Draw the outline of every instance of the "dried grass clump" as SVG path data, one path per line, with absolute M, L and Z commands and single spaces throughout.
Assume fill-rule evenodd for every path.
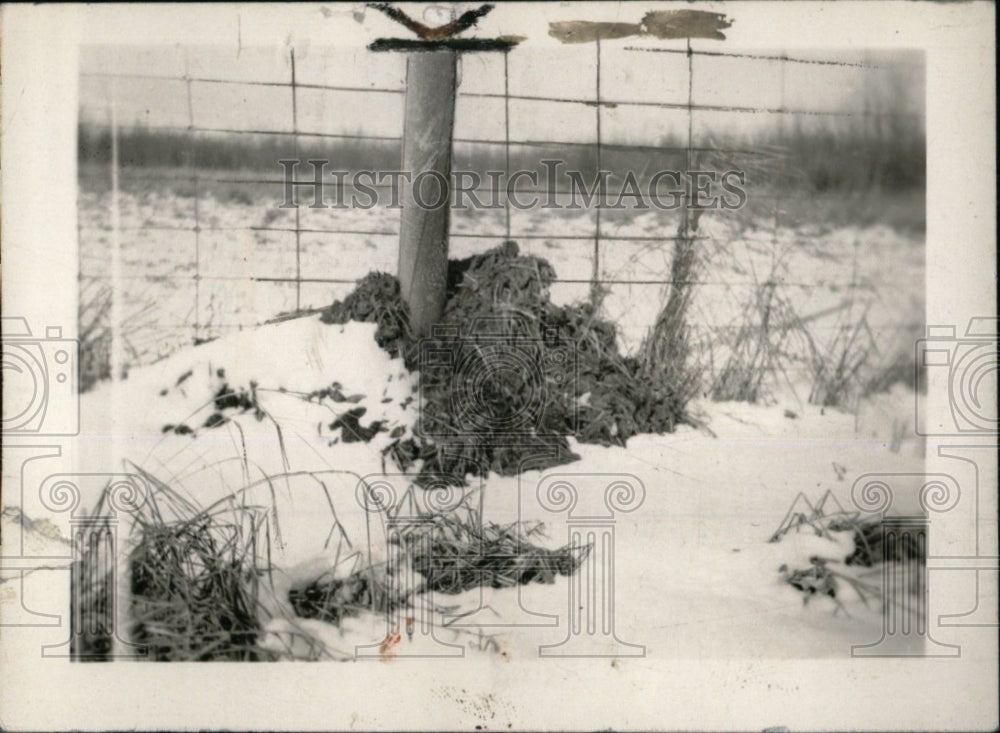
M 339 626 L 344 619 L 357 616 L 364 612 L 386 613 L 391 610 L 390 595 L 385 585 L 378 582 L 370 571 L 358 571 L 345 578 L 328 580 L 319 579 L 302 588 L 293 589 L 289 593 L 289 600 L 296 614 L 303 618 L 316 619 Z
M 743 319 L 727 339 L 728 354 L 722 367 L 713 379 L 710 389 L 711 397 L 717 401 L 740 401 L 755 403 L 767 397 L 765 380 L 779 374 L 786 374 L 788 357 L 789 323 L 796 318 L 790 305 L 776 291 L 776 280 L 767 280 L 756 288 L 743 312 Z
M 816 505 L 801 492 L 797 494 L 779 526 L 769 539 L 770 543 L 779 542 L 787 533 L 803 531 L 808 528 L 817 536 L 832 539 L 831 532 L 838 532 L 860 526 L 860 512 L 846 510 L 831 490 L 827 490 Z
M 132 642 L 147 647 L 149 658 L 156 661 L 257 661 L 273 658 L 255 644 L 261 631 L 259 619 L 259 579 L 263 572 L 257 551 L 268 543 L 265 513 L 242 507 L 212 511 L 199 509 L 163 483 L 143 471 L 143 476 L 155 489 L 136 516 L 136 544 L 130 555 Z
M 479 587 L 505 588 L 531 583 L 552 584 L 559 575 L 567 576 L 575 572 L 589 551 L 589 547 L 566 547 L 550 550 L 531 543 L 530 538 L 542 532 L 541 524 L 482 524 L 470 514 L 447 513 L 433 516 L 433 521 L 411 527 L 394 546 L 404 560 L 423 577 L 423 582 L 412 587 L 401 587 L 401 580 L 388 574 L 384 564 L 360 568 L 343 578 L 322 577 L 304 587 L 291 590 L 288 598 L 297 615 L 340 625 L 343 620 L 368 612 L 382 614 L 415 606 L 414 595 L 430 591 L 454 595 Z
M 881 560 L 881 555 L 875 553 L 869 540 L 875 535 L 880 533 L 880 521 L 874 518 L 861 519 L 861 513 L 857 511 L 847 511 L 829 489 L 815 506 L 801 491 L 796 497 L 778 528 L 772 535 L 768 542 L 778 542 L 787 534 L 793 531 L 798 532 L 808 528 L 818 536 L 832 539 L 832 532 L 854 531 L 857 548 L 855 553 L 856 559 L 852 564 L 860 564 L 869 567 Z
M 98 382 L 111 377 L 111 335 L 109 327 L 109 316 L 111 305 L 111 291 L 109 286 L 99 281 L 90 280 L 81 282 L 78 311 L 79 335 L 79 388 L 81 392 L 86 392 Z
M 111 324 L 112 304 L 112 289 L 109 283 L 102 278 L 81 278 L 78 305 L 78 330 L 79 352 L 78 374 L 80 391 L 85 392 L 93 388 L 98 382 L 111 378 L 111 360 L 112 338 Z M 143 331 L 154 327 L 156 320 L 156 303 L 150 301 L 125 313 L 120 326 L 121 345 L 126 363 L 122 368 L 122 377 L 127 376 L 127 365 L 147 360 L 150 356 L 149 344 L 142 342 L 139 336 Z
M 860 512 L 845 510 L 829 490 L 815 506 L 802 493 L 798 494 L 782 522 L 769 541 L 778 542 L 788 533 L 807 529 L 822 537 L 832 538 L 832 532 L 853 532 L 854 551 L 843 559 L 843 566 L 869 568 L 888 562 L 916 563 L 913 567 L 925 565 L 926 558 L 921 548 L 907 540 L 884 546 L 884 534 L 881 520 L 873 517 L 862 518 Z M 807 569 L 791 569 L 786 564 L 778 568 L 783 580 L 804 594 L 804 603 L 817 595 L 827 595 L 837 603 L 838 609 L 844 610 L 838 597 L 841 582 L 851 586 L 866 605 L 869 597 L 879 594 L 878 587 L 862 579 L 831 567 L 841 564 L 813 556 Z
M 837 324 L 834 337 L 825 346 L 810 336 L 808 342 L 810 349 L 809 362 L 812 378 L 812 385 L 809 397 L 810 404 L 837 407 L 853 406 L 856 399 L 865 389 L 864 372 L 877 350 L 875 337 L 867 321 L 866 314 L 862 314 L 857 321 L 843 321 Z
M 702 264 L 698 251 L 697 229 L 700 210 L 695 210 L 689 219 L 685 215 L 674 242 L 670 276 L 671 283 L 666 302 L 640 349 L 641 356 L 639 381 L 656 389 L 657 401 L 668 406 L 672 432 L 674 422 L 694 422 L 685 409 L 689 401 L 698 395 L 703 377 L 701 365 L 694 359 L 688 315 L 699 270 Z M 662 432 L 656 429 L 647 432 Z
M 849 530 L 854 532 L 855 552 L 846 558 L 845 564 L 871 567 L 884 561 L 895 562 L 914 560 L 923 564 L 926 559 L 920 547 L 915 544 L 911 536 L 907 534 L 902 535 L 897 542 L 884 547 L 884 535 L 881 523 L 878 519 L 857 520 L 852 518 L 846 521 L 834 519 L 829 524 L 830 531 L 845 531 Z
M 496 588 L 512 587 L 533 582 L 548 584 L 554 583 L 557 576 L 570 576 L 578 567 L 590 549 L 566 546 L 553 550 L 534 545 L 526 539 L 541 531 L 541 524 L 521 526 L 517 524 L 501 525 L 489 523 L 479 527 L 452 516 L 440 516 L 430 535 L 430 542 L 416 542 L 417 536 L 410 538 L 413 568 L 425 577 L 425 588 L 447 594 L 456 594 L 481 586 Z

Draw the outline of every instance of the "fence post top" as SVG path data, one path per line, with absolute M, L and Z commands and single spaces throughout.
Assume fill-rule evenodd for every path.
M 468 11 L 442 26 L 430 27 L 413 19 L 409 15 L 385 2 L 373 2 L 366 6 L 382 12 L 416 34 L 420 40 L 392 38 L 379 38 L 367 47 L 372 51 L 403 51 L 407 52 L 424 51 L 508 51 L 525 38 L 516 36 L 508 36 L 492 39 L 461 39 L 453 37 L 477 25 L 479 19 L 485 16 L 495 7 L 491 4 L 485 4 L 476 9 Z

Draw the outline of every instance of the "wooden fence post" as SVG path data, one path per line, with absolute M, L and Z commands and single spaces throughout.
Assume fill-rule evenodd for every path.
M 403 169 L 411 174 L 411 180 L 403 180 L 398 272 L 403 297 L 410 307 L 411 326 L 417 336 L 429 336 L 433 325 L 439 321 L 444 307 L 448 261 L 451 161 L 456 92 L 457 53 L 449 49 L 411 53 L 407 61 L 407 81 L 404 118 Z
M 417 39 L 381 38 L 367 46 L 372 51 L 407 52 L 407 73 L 402 164 L 411 179 L 403 181 L 401 188 L 401 223 L 397 274 L 400 282 L 402 296 L 409 306 L 411 328 L 417 337 L 430 335 L 433 325 L 439 321 L 445 305 L 451 196 L 451 160 L 457 81 L 458 53 L 479 52 L 507 52 L 523 39 L 512 37 L 489 39 L 461 39 L 454 36 L 473 27 L 494 8 L 488 4 L 466 12 L 443 26 L 429 27 L 386 3 L 376 2 L 367 4 L 417 34 Z

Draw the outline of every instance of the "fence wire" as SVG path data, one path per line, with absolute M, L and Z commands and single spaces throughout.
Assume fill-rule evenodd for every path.
M 187 58 L 181 75 L 87 69 L 81 77 L 92 82 L 121 81 L 184 85 L 186 121 L 149 108 L 141 126 L 142 133 L 180 135 L 188 142 L 184 165 L 169 171 L 140 169 L 123 160 L 115 176 L 121 188 L 137 187 L 131 220 L 115 225 L 101 213 L 100 198 L 80 192 L 81 291 L 91 292 L 92 283 L 109 284 L 101 248 L 112 232 L 120 240 L 124 259 L 116 287 L 132 292 L 133 310 L 125 315 L 130 363 L 153 361 L 179 346 L 266 322 L 284 313 L 326 306 L 371 269 L 394 271 L 396 226 L 387 226 L 387 217 L 310 210 L 306 193 L 288 217 L 273 194 L 286 184 L 275 161 L 275 175 L 221 173 L 200 161 L 198 141 L 207 136 L 289 138 L 296 161 L 302 156 L 303 141 L 331 141 L 363 145 L 401 146 L 401 125 L 396 135 L 370 130 L 309 129 L 303 125 L 301 93 L 353 96 L 362 111 L 377 97 L 397 98 L 402 109 L 404 85 L 304 83 L 297 73 L 295 50 L 288 50 L 288 80 L 222 78 L 191 73 Z M 616 46 L 618 60 L 650 54 L 683 57 L 683 99 L 640 99 L 612 93 L 629 74 L 627 61 L 609 70 L 608 44 L 594 43 L 593 87 L 590 95 L 513 92 L 512 76 L 522 49 L 500 54 L 498 91 L 458 88 L 458 116 L 469 113 L 464 103 L 502 103 L 499 129 L 487 116 L 475 135 L 456 135 L 454 145 L 498 148 L 508 181 L 517 150 L 592 151 L 597 171 L 613 156 L 681 156 L 686 174 L 706 159 L 755 161 L 778 181 L 794 176 L 783 153 L 730 136 L 720 144 L 697 123 L 703 116 L 736 114 L 745 119 L 777 117 L 780 140 L 790 119 L 877 119 L 920 115 L 906 110 L 825 109 L 786 104 L 785 67 L 848 68 L 879 74 L 876 64 L 693 48 L 689 40 L 682 48 Z M 506 196 L 500 215 L 452 216 L 452 257 L 463 256 L 512 238 L 530 253 L 545 256 L 563 252 L 554 291 L 601 302 L 606 315 L 620 324 L 633 348 L 652 325 L 666 289 L 688 284 L 718 291 L 709 303 L 746 301 L 746 289 L 758 289 L 780 270 L 780 242 L 804 239 L 782 220 L 783 209 L 797 199 L 814 199 L 816 194 L 762 191 L 753 195 L 769 213 L 767 237 L 742 243 L 752 266 L 726 270 L 709 267 L 702 277 L 680 283 L 668 278 L 672 241 L 704 240 L 708 252 L 719 245 L 719 231 L 690 221 L 686 205 L 673 218 L 661 216 L 653 230 L 636 231 L 634 211 L 612 216 L 599 205 L 570 221 L 553 213 L 558 232 L 538 231 L 541 215 L 522 228 Z M 777 64 L 781 70 L 777 105 L 697 101 L 699 88 L 714 92 L 712 74 L 697 70 L 701 59 L 723 59 L 740 64 Z M 237 125 L 202 122 L 195 92 L 201 87 L 219 90 L 264 89 L 287 90 L 290 126 L 260 124 L 252 115 Z M 624 109 L 682 114 L 683 134 L 678 144 L 649 144 L 620 135 L 609 140 L 609 125 Z M 593 119 L 593 139 L 558 140 L 555 135 L 515 135 L 515 126 L 529 130 L 545 114 L 519 116 L 514 104 L 554 105 L 572 120 Z M 870 286 L 855 272 L 841 274 L 822 283 L 849 294 Z M 739 329 L 733 323 L 713 323 L 704 309 L 692 325 L 710 337 Z M 879 324 L 881 330 L 910 331 L 922 323 L 922 314 Z M 568 189 L 518 186 L 516 195 L 571 194 Z M 818 280 L 780 276 L 783 288 L 815 288 Z M 599 193 L 597 202 L 621 201 L 624 188 Z M 158 186 L 188 194 L 175 200 L 156 196 Z M 222 190 L 239 206 L 229 212 L 217 192 Z M 156 246 L 162 248 L 165 272 L 154 267 Z M 238 220 L 252 210 L 264 220 L 258 224 Z M 159 216 L 155 206 L 173 207 L 173 216 Z M 770 272 L 757 272 L 756 265 L 770 263 Z M 629 316 L 638 308 L 647 310 L 642 318 Z M 371 189 L 386 190 L 390 186 L 373 182 Z M 295 255 L 290 263 L 282 258 L 285 250 Z M 153 313 L 142 301 L 159 303 Z M 340 256 L 324 257 L 340 246 Z

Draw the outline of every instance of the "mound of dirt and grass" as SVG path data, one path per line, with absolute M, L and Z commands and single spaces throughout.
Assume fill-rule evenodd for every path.
M 540 524 L 526 526 L 470 523 L 452 515 L 442 514 L 435 517 L 434 522 L 420 529 L 413 529 L 401 538 L 395 549 L 402 552 L 422 580 L 418 586 L 403 589 L 383 568 L 362 567 L 344 578 L 319 578 L 304 587 L 293 589 L 289 594 L 289 601 L 297 616 L 309 619 L 318 619 L 338 625 L 346 618 L 353 617 L 369 610 L 381 614 L 413 607 L 412 595 L 428 591 L 448 595 L 456 595 L 477 587 L 504 588 L 532 583 L 553 584 L 558 576 L 568 576 L 575 572 L 590 550 L 589 546 L 549 549 L 533 544 L 529 538 L 543 530 Z
M 397 440 L 386 451 L 404 471 L 420 459 L 422 476 L 445 476 L 459 483 L 468 475 L 513 475 L 527 468 L 542 469 L 576 460 L 566 438 L 573 435 L 579 442 L 621 446 L 635 434 L 672 432 L 678 423 L 687 422 L 685 390 L 650 378 L 639 359 L 618 353 L 614 324 L 600 317 L 594 304 L 555 305 L 548 294 L 557 273 L 545 259 L 520 253 L 516 243 L 510 240 L 484 253 L 449 263 L 446 307 L 440 322 L 427 338 L 417 338 L 410 328 L 408 310 L 394 276 L 373 272 L 361 280 L 351 294 L 327 308 L 320 318 L 330 324 L 352 320 L 377 323 L 376 342 L 393 356 L 402 357 L 407 367 L 420 373 L 420 417 L 414 437 Z

